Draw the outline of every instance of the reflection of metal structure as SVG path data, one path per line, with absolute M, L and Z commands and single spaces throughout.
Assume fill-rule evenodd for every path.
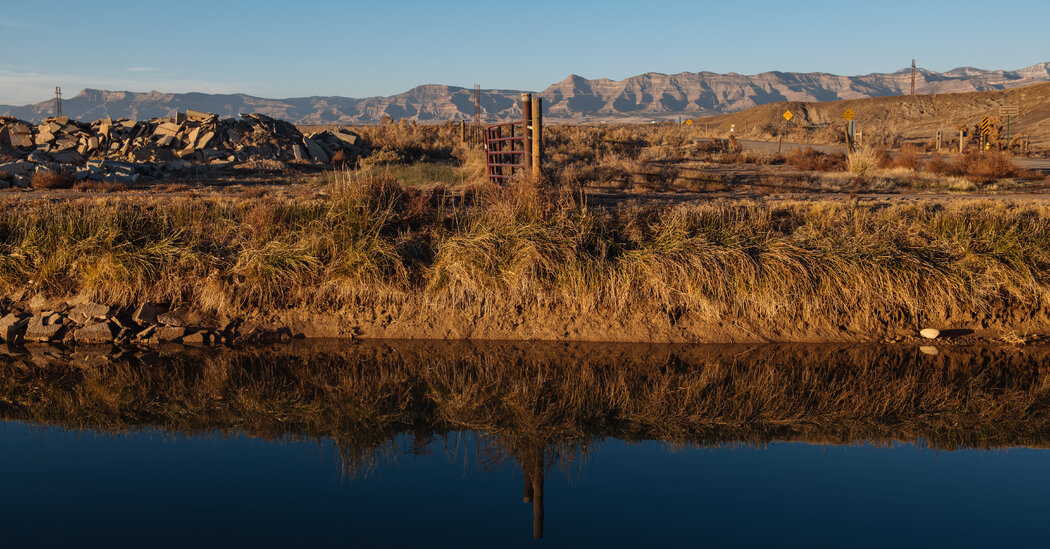
M 532 503 L 533 511 L 533 538 L 542 538 L 544 525 L 544 482 L 545 478 L 543 449 L 531 449 L 522 459 L 521 465 L 524 476 L 524 491 L 523 502 Z

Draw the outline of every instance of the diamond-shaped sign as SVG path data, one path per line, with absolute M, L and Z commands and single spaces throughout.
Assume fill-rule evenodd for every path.
M 854 110 L 853 112 L 852 109 L 847 108 L 843 113 L 842 115 L 845 120 L 848 121 L 852 120 L 855 116 Z
M 788 122 L 794 116 L 792 112 L 788 110 L 784 112 L 783 116 Z

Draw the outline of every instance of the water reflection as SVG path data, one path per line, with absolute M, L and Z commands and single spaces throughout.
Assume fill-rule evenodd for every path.
M 428 342 L 321 343 L 250 350 L 201 349 L 187 353 L 181 348 L 148 352 L 48 348 L 16 349 L 0 355 L 0 411 L 5 419 L 105 433 L 121 433 L 153 428 L 176 434 L 248 435 L 265 439 L 331 441 L 347 477 L 369 479 L 392 457 L 405 452 L 397 445 L 411 440 L 409 453 L 424 454 L 435 440 L 464 431 L 478 434 L 478 464 L 494 466 L 509 460 L 521 468 L 523 501 L 531 507 L 533 537 L 544 537 L 546 483 L 553 469 L 567 469 L 610 439 L 691 448 L 748 447 L 787 442 L 889 446 L 899 443 L 944 450 L 1028 447 L 1046 448 L 1050 439 L 1050 349 L 1039 347 L 971 348 L 942 347 L 935 356 L 916 348 L 873 346 L 691 346 Z

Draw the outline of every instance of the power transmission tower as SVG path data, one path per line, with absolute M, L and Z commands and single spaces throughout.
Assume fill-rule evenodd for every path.
M 475 83 L 472 95 L 473 107 L 473 123 L 476 129 L 481 127 L 481 114 L 480 97 L 481 99 L 480 85 L 476 84 Z
M 62 110 L 61 97 L 62 93 L 60 87 L 55 87 L 55 112 L 56 112 L 55 116 L 58 117 L 62 116 Z
M 910 95 L 914 96 L 916 89 L 916 63 L 915 59 L 912 59 L 911 68 L 911 91 Z

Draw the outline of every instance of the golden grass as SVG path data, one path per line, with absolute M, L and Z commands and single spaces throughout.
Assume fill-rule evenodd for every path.
M 855 175 L 863 176 L 878 168 L 882 162 L 881 156 L 878 151 L 872 148 L 865 147 L 857 150 L 848 155 L 846 165 L 846 171 Z
M 504 188 L 480 185 L 467 197 L 450 196 L 444 188 L 424 190 L 402 187 L 393 178 L 344 173 L 326 187 L 327 198 L 230 197 L 199 199 L 100 198 L 49 202 L 6 201 L 0 215 L 0 291 L 11 294 L 23 289 L 55 296 L 82 294 L 120 306 L 150 301 L 187 305 L 208 312 L 239 314 L 286 309 L 325 311 L 395 300 L 417 310 L 452 311 L 484 304 L 491 309 L 508 310 L 523 307 L 594 311 L 604 315 L 643 311 L 661 315 L 697 314 L 709 320 L 767 327 L 785 324 L 870 329 L 956 315 L 986 315 L 990 318 L 1042 318 L 1050 295 L 1050 209 L 1036 204 L 966 201 L 953 204 L 876 206 L 844 202 L 721 203 L 607 209 L 588 207 L 577 195 L 536 182 Z

